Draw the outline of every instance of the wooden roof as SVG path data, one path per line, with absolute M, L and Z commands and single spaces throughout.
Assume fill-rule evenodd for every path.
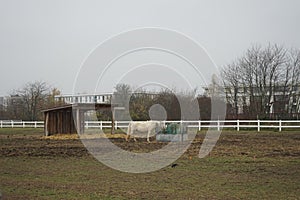
M 106 103 L 87 103 L 77 103 L 75 104 L 68 104 L 60 106 L 58 106 L 46 109 L 41 111 L 42 112 L 47 112 L 63 110 L 67 110 L 78 109 L 87 111 L 90 110 L 95 110 L 107 108 L 110 108 L 117 105 L 114 105 Z

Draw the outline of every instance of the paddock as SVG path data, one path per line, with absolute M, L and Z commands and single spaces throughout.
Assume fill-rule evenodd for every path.
M 155 172 L 140 174 L 123 173 L 108 167 L 91 156 L 79 138 L 71 137 L 69 139 L 58 137 L 51 138 L 43 136 L 43 128 L 2 128 L 0 132 L 0 156 L 1 170 L 0 182 L 3 199 L 134 199 L 269 199 L 299 199 L 300 167 L 300 136 L 299 131 L 288 131 L 276 132 L 265 130 L 259 132 L 255 130 L 223 131 L 218 142 L 210 155 L 202 159 L 198 157 L 199 150 L 206 133 L 205 129 L 200 131 L 186 152 L 175 162 Z M 139 153 L 152 152 L 163 148 L 166 143 L 158 142 L 148 143 L 144 140 L 126 142 L 123 138 L 113 138 L 109 140 L 124 150 Z

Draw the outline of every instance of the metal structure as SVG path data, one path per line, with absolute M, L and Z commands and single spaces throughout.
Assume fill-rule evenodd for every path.
M 159 141 L 165 142 L 176 141 L 183 141 L 187 140 L 187 125 L 183 122 L 174 122 L 166 124 L 166 128 L 162 130 L 156 134 L 156 140 Z

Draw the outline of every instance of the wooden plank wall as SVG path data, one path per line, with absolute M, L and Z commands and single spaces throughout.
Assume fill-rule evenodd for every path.
M 46 112 L 44 113 L 45 117 L 45 135 L 62 134 L 72 134 L 76 133 L 76 129 L 74 120 L 73 119 L 72 109 L 63 109 L 65 110 L 61 110 Z
M 79 118 L 78 122 L 80 123 L 78 127 L 81 130 L 77 130 L 80 134 L 84 132 L 84 114 L 86 111 L 95 109 L 95 107 L 89 107 L 85 106 L 81 107 L 77 107 L 75 111 L 76 114 L 73 115 L 73 109 L 70 105 L 70 107 L 57 108 L 51 109 L 44 111 L 45 134 L 47 136 L 55 134 L 70 134 L 77 133 L 76 124 L 74 119 L 78 116 Z M 97 104 L 96 109 L 110 109 L 112 105 L 98 105 Z

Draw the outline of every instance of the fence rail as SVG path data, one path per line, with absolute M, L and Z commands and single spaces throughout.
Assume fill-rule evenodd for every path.
M 44 122 L 42 121 L 16 121 L 10 120 L 6 120 L 4 121 L 0 121 L 0 128 L 43 128 L 44 126 Z
M 277 129 L 280 131 L 285 128 L 300 128 L 300 121 L 292 120 L 215 120 L 213 121 L 162 121 L 166 124 L 171 123 L 183 123 L 187 124 L 188 127 L 193 128 L 197 128 L 199 131 L 203 128 L 217 128 L 215 129 L 220 130 L 223 128 L 229 128 L 236 129 L 238 132 L 242 129 L 248 129 L 250 128 L 258 130 L 256 131 L 261 131 L 261 129 Z M 89 129 L 90 128 L 99 128 L 101 129 L 106 128 L 110 128 L 111 126 L 112 121 L 86 121 L 85 124 L 85 128 Z M 118 128 L 127 128 L 129 121 L 116 121 L 115 123 L 115 127 Z
M 300 120 L 241 120 L 217 120 L 205 121 L 199 120 L 201 121 L 162 121 L 166 124 L 171 123 L 182 123 L 186 124 L 189 128 L 197 128 L 199 131 L 204 128 L 215 128 L 218 130 L 225 128 L 230 128 L 239 131 L 243 129 L 248 129 L 250 128 L 258 130 L 256 131 L 261 131 L 261 129 L 278 129 L 280 132 L 284 129 L 291 129 L 300 128 Z M 0 128 L 44 128 L 44 121 L 19 121 L 7 120 L 5 121 L 0 121 Z M 112 122 L 110 121 L 85 121 L 84 127 L 87 129 L 91 129 L 95 128 L 100 129 L 111 128 Z M 129 121 L 115 121 L 115 128 L 127 128 Z

